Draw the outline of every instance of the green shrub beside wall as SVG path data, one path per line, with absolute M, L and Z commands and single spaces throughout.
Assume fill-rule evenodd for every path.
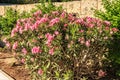
M 111 27 L 115 27 L 119 29 L 120 31 L 120 0 L 102 0 L 102 1 L 105 11 L 95 10 L 95 16 L 104 20 L 107 20 L 111 22 Z M 109 47 L 110 49 L 110 51 L 108 57 L 112 62 L 110 63 L 113 64 L 112 67 L 115 68 L 117 74 L 120 75 L 120 69 L 118 68 L 120 64 L 120 32 L 116 33 L 118 34 L 114 34 L 114 40 L 112 42 Z

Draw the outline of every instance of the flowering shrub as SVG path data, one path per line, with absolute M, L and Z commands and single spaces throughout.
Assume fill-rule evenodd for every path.
M 104 72 L 103 77 L 105 73 L 102 69 L 101 71 L 102 65 L 102 61 L 104 56 L 107 52 L 107 45 L 112 38 L 111 35 L 119 30 L 115 28 L 110 28 L 110 23 L 107 21 L 101 21 L 101 20 L 89 17 L 82 18 L 78 18 L 74 16 L 63 11 L 54 11 L 50 13 L 46 14 L 42 14 L 42 11 L 38 10 L 40 11 L 35 12 L 33 16 L 29 18 L 23 19 L 18 20 L 16 26 L 12 31 L 11 34 L 11 38 L 9 38 L 6 42 L 6 43 L 10 43 L 13 50 L 19 56 L 19 60 L 23 63 L 29 68 L 31 72 L 32 78 L 39 80 L 44 80 L 48 79 L 52 80 L 56 79 L 65 80 L 77 80 L 83 77 L 83 76 L 87 76 L 92 78 L 96 78 L 92 75 L 95 74 L 101 77 L 100 72 L 98 74 L 97 71 L 99 71 Z M 10 49 L 10 44 L 9 47 Z

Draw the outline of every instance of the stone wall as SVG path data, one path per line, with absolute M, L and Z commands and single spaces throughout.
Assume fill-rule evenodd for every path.
M 75 13 L 80 17 L 88 16 L 92 16 L 92 18 L 94 13 L 92 9 L 92 8 L 100 10 L 101 8 L 103 11 L 103 6 L 101 4 L 101 0 L 79 0 L 81 1 L 77 1 L 65 2 L 55 2 L 54 4 L 57 6 L 62 5 L 64 9 L 68 12 Z M 32 8 L 34 8 L 36 7 L 34 6 L 38 4 L 24 4 L 26 5 L 0 5 L 0 15 L 4 15 L 5 11 L 6 6 L 7 7 L 11 7 L 17 10 L 24 11 L 24 10 L 29 12 Z

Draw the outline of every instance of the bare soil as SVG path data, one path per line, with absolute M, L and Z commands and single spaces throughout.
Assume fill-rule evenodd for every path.
M 0 69 L 4 71 L 6 73 L 11 77 L 16 80 L 30 80 L 30 75 L 28 70 L 26 69 L 25 69 L 24 65 L 20 64 L 17 62 L 16 61 L 18 60 L 13 60 L 13 55 L 12 54 L 4 53 L 0 53 Z M 6 60 L 7 58 L 10 62 L 11 61 L 11 63 L 9 62 L 5 62 Z M 10 59 L 11 59 L 12 60 L 10 60 Z

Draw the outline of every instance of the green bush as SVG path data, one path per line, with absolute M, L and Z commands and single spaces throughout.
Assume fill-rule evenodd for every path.
M 10 8 L 6 8 L 5 15 L 0 17 L 0 24 L 1 34 L 4 35 L 9 35 L 11 31 L 15 25 L 17 20 L 21 18 L 25 18 L 29 16 L 30 15 L 26 12 L 24 12 L 20 13 L 20 12 L 15 10 L 15 9 Z
M 31 9 L 31 13 L 33 13 L 39 10 L 41 10 L 43 14 L 46 14 L 51 12 L 52 11 L 57 11 L 55 10 L 61 11 L 62 9 L 63 11 L 62 6 L 60 6 L 56 7 L 52 2 L 51 4 L 51 0 L 50 2 L 46 4 L 43 2 L 42 3 L 42 4 L 35 5 L 37 6 L 32 10 Z
M 16 25 L 11 32 L 11 36 L 6 42 L 6 44 L 9 44 L 7 48 L 12 48 L 13 52 L 17 55 L 18 55 L 18 59 L 27 66 L 31 72 L 32 78 L 35 80 L 48 80 L 46 79 L 55 80 L 78 80 L 84 77 L 92 78 L 93 80 L 97 78 L 92 75 L 103 77 L 107 74 L 102 69 L 103 58 L 104 54 L 107 54 L 107 46 L 109 42 L 112 38 L 112 34 L 118 31 L 116 28 L 112 28 L 108 27 L 110 26 L 109 22 L 105 21 L 101 21 L 101 20 L 89 17 L 82 18 L 78 18 L 73 15 L 74 14 L 69 14 L 64 11 L 53 11 L 45 14 L 40 10 L 32 14 L 34 15 L 29 18 L 23 19 L 18 20 Z
M 104 11 L 96 10 L 95 11 L 95 16 L 104 20 L 107 20 L 111 22 L 111 27 L 115 27 L 119 29 L 120 31 L 120 0 L 102 0 L 102 4 L 103 4 L 105 10 Z M 114 34 L 114 39 L 110 45 L 109 50 L 110 48 L 109 56 L 108 54 L 108 59 L 112 60 L 111 61 L 112 66 L 113 64 L 113 69 L 114 67 L 116 71 L 119 71 L 116 73 L 120 75 L 120 69 L 118 67 L 120 64 L 120 32 L 116 33 L 118 34 Z

